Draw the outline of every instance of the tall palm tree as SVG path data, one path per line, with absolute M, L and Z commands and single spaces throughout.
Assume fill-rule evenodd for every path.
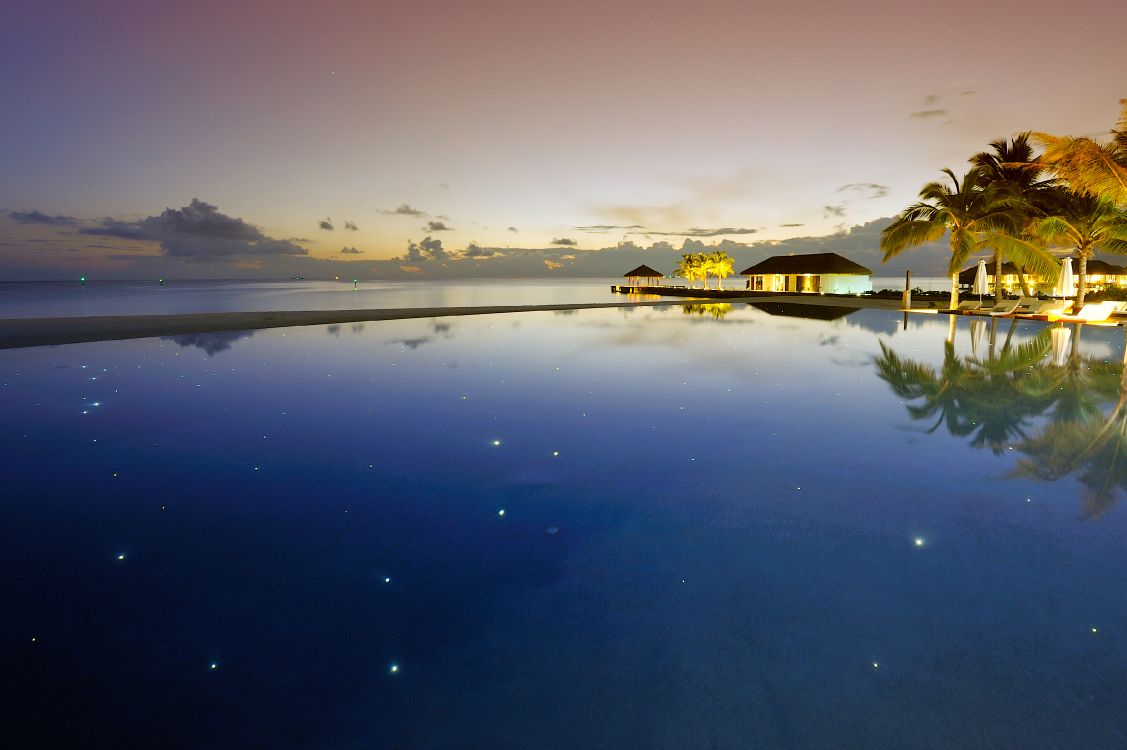
M 717 290 L 721 289 L 722 285 L 722 280 L 734 273 L 734 261 L 725 251 L 717 250 L 705 256 L 705 266 L 711 273 L 717 277 Z
M 1087 287 L 1087 263 L 1097 250 L 1118 254 L 1127 254 L 1127 210 L 1116 207 L 1111 201 L 1086 194 L 1067 193 L 1062 196 L 1055 213 L 1034 220 L 1029 228 L 1034 236 L 1047 243 L 1067 244 L 1075 246 L 1078 264 L 1077 308 L 1084 303 Z
M 683 254 L 682 259 L 677 265 L 677 273 L 688 281 L 690 288 L 694 288 L 694 282 L 698 279 L 706 279 L 705 272 L 702 262 L 702 254 Z
M 1007 224 L 1012 224 L 1012 201 L 991 186 L 981 187 L 980 167 L 973 167 L 961 180 L 949 169 L 942 170 L 950 182 L 933 181 L 923 187 L 919 195 L 921 200 L 902 211 L 892 223 L 882 231 L 880 244 L 883 252 L 882 262 L 886 262 L 906 250 L 941 239 L 947 233 L 951 256 L 948 271 L 951 278 L 951 308 L 958 306 L 958 275 L 962 266 L 980 247 L 981 234 L 990 231 L 1004 231 Z
M 1021 133 L 1009 140 L 999 139 L 990 143 L 991 151 L 981 152 L 971 157 L 970 163 L 979 169 L 978 180 L 981 188 L 994 187 L 1010 204 L 1008 221 L 981 244 L 994 250 L 995 282 L 995 300 L 1001 300 L 1003 292 L 1002 267 L 1004 257 L 1012 260 L 1019 269 L 1019 276 L 1024 288 L 1023 260 L 1029 260 L 1029 255 L 1040 256 L 1043 262 L 1054 262 L 1050 254 L 1028 236 L 1025 231 L 1030 221 L 1036 216 L 1044 215 L 1047 207 L 1052 204 L 1061 191 L 1055 189 L 1055 180 L 1040 178 L 1045 168 L 1035 160 L 1035 153 L 1027 133 Z
M 1127 205 L 1127 99 L 1121 99 L 1123 110 L 1108 143 L 1085 137 L 1059 136 L 1038 132 L 1031 135 L 1045 150 L 1039 162 L 1050 168 L 1076 192 L 1103 198 L 1119 205 Z

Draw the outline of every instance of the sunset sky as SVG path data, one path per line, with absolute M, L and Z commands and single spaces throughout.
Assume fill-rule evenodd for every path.
M 7 0 L 0 19 L 0 279 L 64 277 L 81 270 L 108 277 L 261 275 L 330 273 L 475 275 L 509 262 L 514 273 L 584 273 L 584 252 L 620 245 L 680 250 L 686 239 L 735 248 L 763 241 L 821 237 L 894 215 L 945 165 L 961 172 L 968 157 L 995 139 L 1030 129 L 1078 135 L 1106 135 L 1127 95 L 1127 4 L 1093 0 L 1021 3 L 957 0 L 930 6 L 886 0 L 850 3 L 658 2 L 212 2 Z M 946 260 L 909 259 L 923 270 L 940 270 Z

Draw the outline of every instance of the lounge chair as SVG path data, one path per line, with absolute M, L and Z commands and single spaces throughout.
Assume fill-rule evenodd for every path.
M 1032 311 L 1034 307 L 1042 301 L 1037 297 L 1028 297 L 1024 296 L 1019 299 L 1015 312 L 1020 313 L 1028 313 Z
M 980 309 L 981 303 L 977 301 L 967 300 L 959 303 L 958 307 L 942 310 L 941 312 L 952 314 L 965 314 Z
M 1112 301 L 1092 303 L 1085 304 L 1075 315 L 1062 315 L 1054 319 L 1063 320 L 1067 322 L 1093 323 L 1107 321 L 1111 314 L 1117 310 L 1121 303 Z
M 1019 304 L 1019 300 L 1003 300 L 987 311 L 992 316 L 1002 316 L 1009 315 L 1015 312 Z
M 1040 300 L 1028 310 L 1028 314 L 1048 317 L 1065 315 L 1073 304 L 1071 300 L 1063 299 L 1049 299 L 1047 300 Z

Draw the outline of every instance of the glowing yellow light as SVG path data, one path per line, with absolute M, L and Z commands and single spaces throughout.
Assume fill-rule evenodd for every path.
M 920 547 L 924 546 L 925 542 L 925 540 L 921 537 L 915 537 L 914 542 L 915 546 Z

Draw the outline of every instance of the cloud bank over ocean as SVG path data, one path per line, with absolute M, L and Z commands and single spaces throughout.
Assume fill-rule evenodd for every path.
M 287 278 L 300 275 L 306 278 L 441 279 L 480 277 L 616 277 L 642 262 L 671 275 L 681 254 L 725 250 L 735 259 L 736 272 L 771 255 L 836 252 L 873 269 L 875 275 L 895 275 L 909 268 L 920 275 L 943 275 L 948 251 L 942 242 L 907 253 L 886 266 L 880 263 L 879 234 L 892 219 L 882 218 L 826 235 L 747 243 L 725 238 L 711 243 L 712 232 L 699 231 L 675 244 L 663 238 L 644 245 L 628 240 L 597 248 L 581 248 L 571 238 L 556 238 L 549 247 L 497 247 L 471 241 L 464 247 L 451 247 L 430 233 L 420 240 L 409 240 L 403 252 L 393 258 L 367 259 L 369 252 L 361 246 L 347 246 L 328 257 L 314 257 L 302 245 L 302 238 L 277 239 L 242 219 L 226 215 L 215 206 L 195 198 L 187 206 L 133 221 L 106 218 L 91 220 L 32 211 L 8 212 L 8 220 L 21 226 L 38 225 L 57 236 L 43 245 L 22 244 L 18 257 L 0 263 L 0 280 L 70 278 L 84 260 L 87 264 L 85 272 L 105 278 Z M 112 238 L 123 241 L 120 247 L 69 253 L 61 268 L 49 244 L 72 242 L 81 237 Z M 21 246 L 19 241 L 1 243 L 7 247 Z M 108 260 L 109 268 L 98 266 Z

